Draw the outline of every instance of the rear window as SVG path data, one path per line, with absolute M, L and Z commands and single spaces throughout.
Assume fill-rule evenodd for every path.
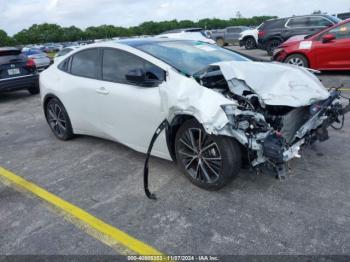
M 22 52 L 19 50 L 0 50 L 0 57 L 5 56 L 11 56 L 18 55 Z
M 25 56 L 22 55 L 20 50 L 3 50 L 5 51 L 0 51 L 0 65 L 3 64 L 13 63 L 18 62 L 24 61 L 26 60 Z

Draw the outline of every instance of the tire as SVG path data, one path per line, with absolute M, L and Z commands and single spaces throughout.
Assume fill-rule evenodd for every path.
M 40 93 L 40 89 L 38 84 L 35 84 L 34 86 L 28 89 L 28 90 L 31 95 L 35 95 Z
M 239 146 L 236 141 L 228 137 L 211 135 L 207 134 L 199 123 L 195 120 L 187 120 L 179 129 L 175 138 L 175 152 L 178 166 L 185 175 L 192 183 L 201 188 L 208 190 L 219 190 L 230 182 L 238 174 L 241 167 L 241 152 Z M 200 140 L 203 142 L 199 145 Z
M 291 64 L 303 67 L 309 67 L 309 63 L 307 59 L 304 55 L 298 54 L 293 54 L 289 56 L 284 60 L 284 63 Z
M 266 50 L 269 56 L 272 56 L 275 49 L 276 48 L 282 43 L 282 41 L 277 39 L 273 39 L 269 41 L 268 42 L 266 46 Z
M 244 43 L 245 49 L 249 50 L 257 48 L 256 47 L 256 42 L 254 38 L 252 37 L 247 37 L 244 41 Z
M 225 46 L 225 42 L 223 38 L 220 38 L 216 39 L 216 41 L 217 45 L 222 47 Z
M 72 126 L 68 115 L 62 103 L 56 98 L 52 98 L 46 103 L 45 108 L 45 116 L 48 123 L 52 131 L 57 138 L 65 141 L 70 139 L 74 137 Z

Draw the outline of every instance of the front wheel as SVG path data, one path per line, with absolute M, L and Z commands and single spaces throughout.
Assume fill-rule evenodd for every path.
M 299 54 L 295 54 L 287 57 L 284 62 L 288 64 L 290 64 L 303 67 L 308 67 L 309 65 L 308 61 L 305 56 Z
M 250 50 L 256 48 L 256 42 L 254 38 L 252 37 L 248 37 L 244 42 L 245 49 Z
M 52 131 L 57 138 L 61 140 L 68 140 L 72 138 L 74 136 L 70 120 L 66 110 L 63 105 L 58 99 L 54 98 L 49 100 L 45 107 L 45 113 L 46 119 Z
M 195 120 L 189 120 L 182 125 L 176 135 L 175 142 L 175 149 L 177 164 L 189 180 L 194 184 L 201 188 L 208 190 L 217 190 L 228 184 L 239 172 L 241 165 L 241 151 L 236 141 L 228 137 L 222 136 L 210 135 L 206 133 L 201 125 Z

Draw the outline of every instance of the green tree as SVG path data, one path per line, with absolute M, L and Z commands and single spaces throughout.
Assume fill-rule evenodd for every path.
M 6 32 L 0 29 L 0 46 L 10 46 L 14 44 L 13 40 L 12 38 L 8 36 Z

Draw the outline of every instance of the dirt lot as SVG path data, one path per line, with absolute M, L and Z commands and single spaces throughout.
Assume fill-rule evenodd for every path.
M 292 173 L 286 181 L 280 182 L 268 173 L 260 175 L 244 170 L 229 186 L 218 192 L 207 192 L 194 186 L 168 161 L 152 158 L 150 165 L 151 189 L 159 196 L 157 201 L 148 200 L 143 193 L 142 175 L 145 156 L 116 143 L 87 136 L 79 136 L 68 142 L 57 141 L 44 120 L 39 96 L 29 96 L 26 91 L 0 95 L 0 165 L 94 215 L 99 218 L 167 254 L 346 254 L 350 255 L 350 177 L 349 173 L 350 137 L 350 121 L 346 122 L 344 129 L 340 131 L 330 130 L 330 140 L 315 145 L 302 152 L 302 158 L 292 160 Z M 72 224 L 70 220 L 40 200 L 0 182 L 0 254 L 116 254 L 116 249 L 103 243 Z M 340 82 L 350 83 L 350 76 L 345 74 L 328 74 L 320 76 L 329 85 Z

